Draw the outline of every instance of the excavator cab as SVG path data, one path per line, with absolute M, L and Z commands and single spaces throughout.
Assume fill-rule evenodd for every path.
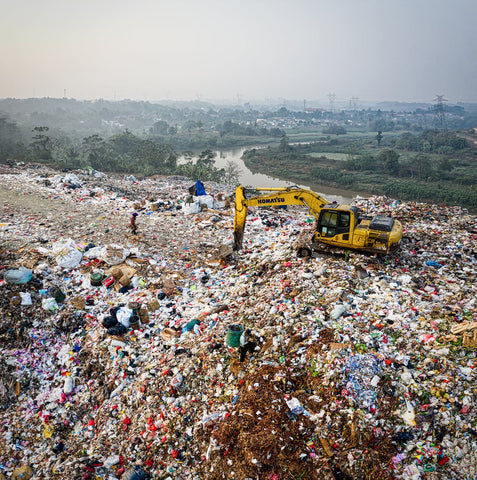
M 335 237 L 337 235 L 342 235 L 342 240 L 349 240 L 350 228 L 352 217 L 355 218 L 351 211 L 346 211 L 338 210 L 338 205 L 333 204 L 331 205 L 326 205 L 320 213 L 317 223 L 317 232 L 320 237 L 329 238 Z

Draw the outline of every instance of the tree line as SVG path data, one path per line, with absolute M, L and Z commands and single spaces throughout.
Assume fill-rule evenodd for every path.
M 457 136 L 454 132 L 428 130 L 417 136 L 406 132 L 394 140 L 394 148 L 384 148 L 377 155 L 365 154 L 358 155 L 352 146 L 348 150 L 348 158 L 344 165 L 347 170 L 356 171 L 380 171 L 391 176 L 429 181 L 444 180 L 454 180 L 459 182 L 460 176 L 453 178 L 451 174 L 456 162 L 451 160 L 450 155 L 464 150 L 468 148 L 466 140 Z M 414 155 L 400 155 L 397 150 L 417 153 Z M 379 146 L 382 136 L 379 131 L 376 139 Z
M 324 184 L 353 190 L 357 192 L 370 192 L 410 200 L 423 200 L 438 203 L 448 203 L 459 204 L 473 209 L 477 208 L 477 168 L 474 153 L 469 149 L 466 140 L 451 132 L 428 130 L 419 135 L 403 134 L 395 139 L 394 144 L 402 149 L 384 148 L 374 155 L 352 143 L 348 147 L 347 158 L 343 160 L 335 160 L 326 157 L 326 152 L 319 157 L 311 154 L 324 151 L 324 143 L 296 145 L 290 145 L 287 136 L 283 136 L 277 148 L 253 149 L 245 153 L 245 164 L 255 171 L 299 182 L 307 181 L 316 184 Z M 383 138 L 375 138 L 379 142 Z
M 106 138 L 96 134 L 84 137 L 80 143 L 75 143 L 66 137 L 50 137 L 49 127 L 39 126 L 33 128 L 29 143 L 25 141 L 16 125 L 0 117 L 0 162 L 23 161 L 46 164 L 60 169 L 84 169 L 91 168 L 99 171 L 141 175 L 178 175 L 210 181 L 221 181 L 227 183 L 237 183 L 239 172 L 238 166 L 232 162 L 228 162 L 225 168 L 219 169 L 215 168 L 215 152 L 207 148 L 196 156 L 190 150 L 184 154 L 185 161 L 179 162 L 179 155 L 172 146 L 152 138 L 141 138 L 128 131 Z

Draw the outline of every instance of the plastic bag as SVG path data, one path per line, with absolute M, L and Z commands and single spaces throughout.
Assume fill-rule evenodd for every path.
M 213 208 L 214 204 L 214 201 L 213 196 L 209 195 L 204 195 L 196 197 L 195 197 L 194 201 L 198 201 L 199 205 L 205 205 L 209 208 Z
M 128 469 L 122 474 L 121 479 L 122 480 L 147 480 L 150 478 L 146 471 L 141 467 L 139 466 L 132 466 L 134 467 Z
M 200 206 L 199 202 L 195 202 L 191 203 L 182 203 L 182 212 L 185 214 L 195 214 L 200 212 Z
M 32 305 L 32 303 L 31 294 L 28 292 L 20 292 L 21 300 L 21 305 Z
M 298 399 L 293 397 L 294 398 L 287 399 L 285 400 L 287 404 L 290 409 L 291 413 L 298 415 L 304 412 L 304 407 L 303 407 Z
M 120 456 L 118 455 L 112 455 L 107 458 L 106 459 L 103 464 L 104 468 L 110 468 L 114 465 L 118 464 L 120 461 Z
M 4 273 L 4 279 L 6 283 L 17 284 L 22 284 L 26 283 L 31 280 L 32 276 L 32 271 L 22 266 L 16 270 L 9 270 Z
M 346 312 L 349 307 L 349 305 L 345 304 L 339 304 L 334 307 L 330 314 L 330 318 L 333 320 L 337 320 L 339 318 Z
M 81 262 L 83 255 L 81 251 L 77 247 L 73 240 L 69 239 L 68 240 L 56 242 L 53 247 L 53 252 L 56 258 L 57 265 L 64 268 L 74 268 L 78 266 Z
M 67 394 L 71 394 L 73 391 L 75 386 L 74 379 L 70 376 L 69 376 L 65 378 L 65 380 L 63 390 L 64 393 Z
M 110 265 L 117 265 L 123 263 L 129 254 L 131 252 L 119 245 L 108 245 L 101 250 L 101 259 L 105 262 Z
M 44 310 L 53 311 L 58 310 L 58 305 L 55 299 L 53 298 L 47 298 L 42 300 L 42 307 Z
M 130 319 L 132 315 L 133 311 L 129 308 L 127 307 L 123 307 L 119 309 L 118 309 L 116 313 L 116 317 L 119 323 L 123 325 L 124 327 L 129 328 L 130 326 Z

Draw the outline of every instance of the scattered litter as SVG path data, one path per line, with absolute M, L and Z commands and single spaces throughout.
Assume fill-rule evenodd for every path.
M 192 185 L 189 178 L 155 176 L 146 179 L 85 170 L 64 174 L 45 167 L 5 166 L 0 169 L 3 206 L 0 235 L 1 294 L 0 301 L 0 407 L 2 438 L 0 445 L 0 477 L 24 480 L 28 478 L 145 480 L 150 479 L 332 479 L 343 478 L 449 479 L 476 478 L 477 424 L 476 410 L 477 288 L 476 217 L 459 208 L 389 200 L 382 197 L 355 200 L 356 206 L 365 201 L 369 212 L 397 217 L 406 229 L 399 255 L 381 258 L 357 253 L 319 258 L 297 258 L 293 245 L 303 230 L 314 228 L 300 209 L 252 209 L 243 251 L 233 252 L 233 218 L 226 186 L 209 182 Z M 132 211 L 138 212 L 139 235 L 129 235 L 128 223 Z

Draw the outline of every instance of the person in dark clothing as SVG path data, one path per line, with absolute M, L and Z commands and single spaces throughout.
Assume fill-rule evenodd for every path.
M 131 233 L 134 235 L 137 235 L 137 228 L 136 219 L 138 214 L 135 212 L 134 212 L 131 217 L 130 224 Z

